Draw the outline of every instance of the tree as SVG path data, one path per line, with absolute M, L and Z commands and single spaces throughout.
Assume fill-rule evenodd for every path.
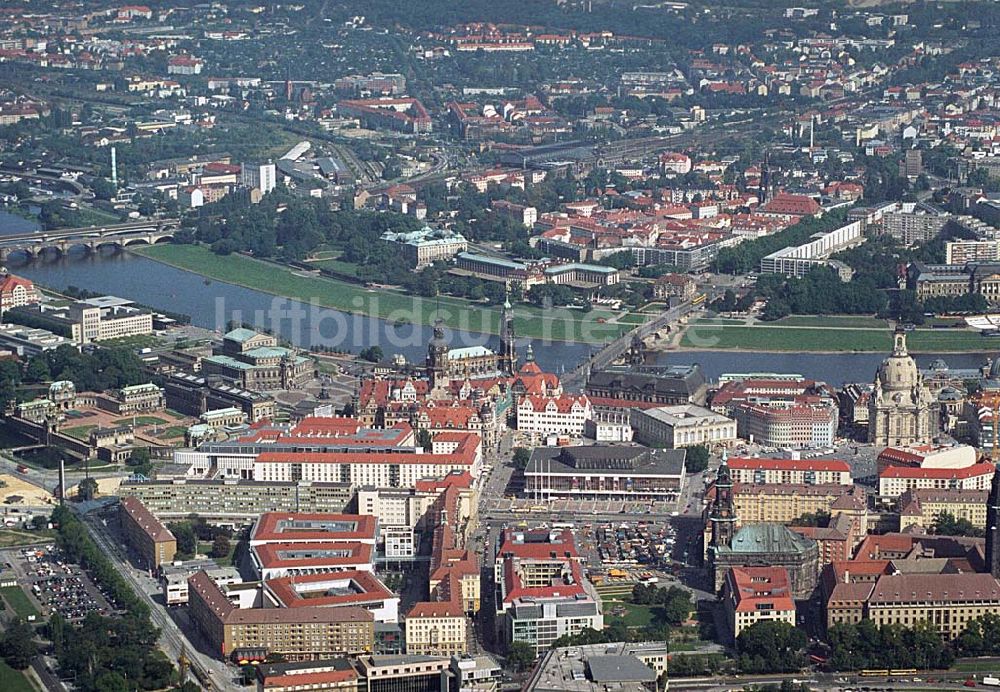
M 375 345 L 364 349 L 359 352 L 359 357 L 367 361 L 374 363 L 380 362 L 384 358 L 384 354 L 382 350 L 379 346 Z
M 167 528 L 172 532 L 175 537 L 177 545 L 177 552 L 186 556 L 193 556 L 197 549 L 197 538 L 194 530 L 190 522 L 176 522 L 169 524 Z
M 526 448 L 518 447 L 513 450 L 512 462 L 515 468 L 521 470 L 525 469 L 532 453 Z
M 426 429 L 420 429 L 415 437 L 418 445 L 428 451 L 432 446 L 432 437 L 430 431 Z
M 106 200 L 110 200 L 115 193 L 115 188 L 109 181 L 103 178 L 96 178 L 91 184 L 91 189 L 97 199 Z
M 126 461 L 126 465 L 131 469 L 133 473 L 147 476 L 151 476 L 152 466 L 149 448 L 145 447 L 137 447 L 132 450 L 130 455 Z
M 707 469 L 709 460 L 709 449 L 703 445 L 695 445 L 687 448 L 685 460 L 686 471 L 690 473 L 696 473 L 701 472 Z
M 96 496 L 98 488 L 98 484 L 96 480 L 92 478 L 86 478 L 78 484 L 78 499 L 81 501 L 92 501 Z
M 801 515 L 791 522 L 791 526 L 816 527 L 823 527 L 828 526 L 831 517 L 829 512 L 823 511 L 818 511 L 812 513 L 808 512 Z
M 805 633 L 786 622 L 776 621 L 758 621 L 741 632 L 737 639 L 740 667 L 744 672 L 757 673 L 795 672 L 802 668 L 804 662 L 801 652 L 808 642 Z
M 211 554 L 212 558 L 223 558 L 228 557 L 231 546 L 229 537 L 221 533 L 216 536 L 213 542 Z
M 523 642 L 515 641 L 510 646 L 507 658 L 508 662 L 519 672 L 526 670 L 534 663 L 536 657 L 534 648 L 530 644 Z
M 18 619 L 9 624 L 0 643 L 0 653 L 7 664 L 18 670 L 25 670 L 30 664 L 32 659 L 37 655 L 38 651 L 34 641 L 35 634 L 33 628 L 25 621 Z
M 51 373 L 47 361 L 43 358 L 36 357 L 30 360 L 25 370 L 24 381 L 31 383 L 43 383 L 51 380 Z
M 18 363 L 10 360 L 4 360 L 0 362 L 0 411 L 4 410 L 10 402 L 14 401 L 16 394 L 16 389 L 21 381 L 21 371 Z
M 107 671 L 98 676 L 94 682 L 93 688 L 95 692 L 129 692 L 129 687 L 125 679 L 120 673 L 112 671 Z
M 963 518 L 956 518 L 953 514 L 946 512 L 941 512 L 935 519 L 932 526 L 932 532 L 938 535 L 974 537 L 981 537 L 985 535 L 984 529 L 976 526 L 967 519 Z

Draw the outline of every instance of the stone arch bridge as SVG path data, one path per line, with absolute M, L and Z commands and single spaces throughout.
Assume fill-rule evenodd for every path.
M 114 247 L 123 248 L 137 244 L 155 244 L 159 242 L 173 240 L 180 224 L 173 220 L 125 223 L 115 225 L 60 229 L 0 236 L 0 262 L 5 262 L 12 253 L 22 252 L 30 258 L 35 258 L 47 252 L 68 253 L 72 247 L 83 247 L 88 252 L 94 252 L 103 247 Z

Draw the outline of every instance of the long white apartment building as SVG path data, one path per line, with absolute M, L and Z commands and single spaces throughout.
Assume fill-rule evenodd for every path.
M 857 220 L 824 234 L 817 234 L 808 242 L 802 245 L 784 248 L 768 255 L 761 259 L 761 272 L 779 274 L 787 276 L 801 277 L 805 275 L 815 266 L 830 266 L 836 270 L 843 281 L 851 279 L 851 269 L 845 265 L 829 258 L 832 254 L 860 244 L 866 240 L 863 221 Z

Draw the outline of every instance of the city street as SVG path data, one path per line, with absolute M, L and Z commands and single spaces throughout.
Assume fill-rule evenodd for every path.
M 145 572 L 132 567 L 122 547 L 108 532 L 101 519 L 93 513 L 83 517 L 95 542 L 108 556 L 120 574 L 149 607 L 152 621 L 161 631 L 160 647 L 172 661 L 177 661 L 183 653 L 190 661 L 192 672 L 199 668 L 206 675 L 214 690 L 236 690 L 241 688 L 233 681 L 235 672 L 222 661 L 210 659 L 193 646 L 187 636 L 170 616 L 161 604 L 154 600 L 153 594 L 160 594 L 159 584 Z M 199 681 L 204 687 L 204 681 Z

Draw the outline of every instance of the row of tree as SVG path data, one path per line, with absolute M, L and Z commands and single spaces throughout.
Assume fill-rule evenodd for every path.
M 58 527 L 57 544 L 70 562 L 79 563 L 102 589 L 109 602 L 120 614 L 105 616 L 90 612 L 80 625 L 72 625 L 56 614 L 51 617 L 46 627 L 46 634 L 51 641 L 62 675 L 74 677 L 76 689 L 97 692 L 162 689 L 177 682 L 175 667 L 157 647 L 158 629 L 152 624 L 148 607 L 135 593 L 91 538 L 81 520 L 67 507 L 60 506 L 53 511 L 52 522 Z
M 828 663 L 832 669 L 840 671 L 872 669 L 892 669 L 907 668 L 930 669 L 946 669 L 952 665 L 955 657 L 953 647 L 947 643 L 930 623 L 922 622 L 910 627 L 898 625 L 885 625 L 880 627 L 870 620 L 866 619 L 856 624 L 839 623 L 829 628 L 828 637 L 831 652 Z

